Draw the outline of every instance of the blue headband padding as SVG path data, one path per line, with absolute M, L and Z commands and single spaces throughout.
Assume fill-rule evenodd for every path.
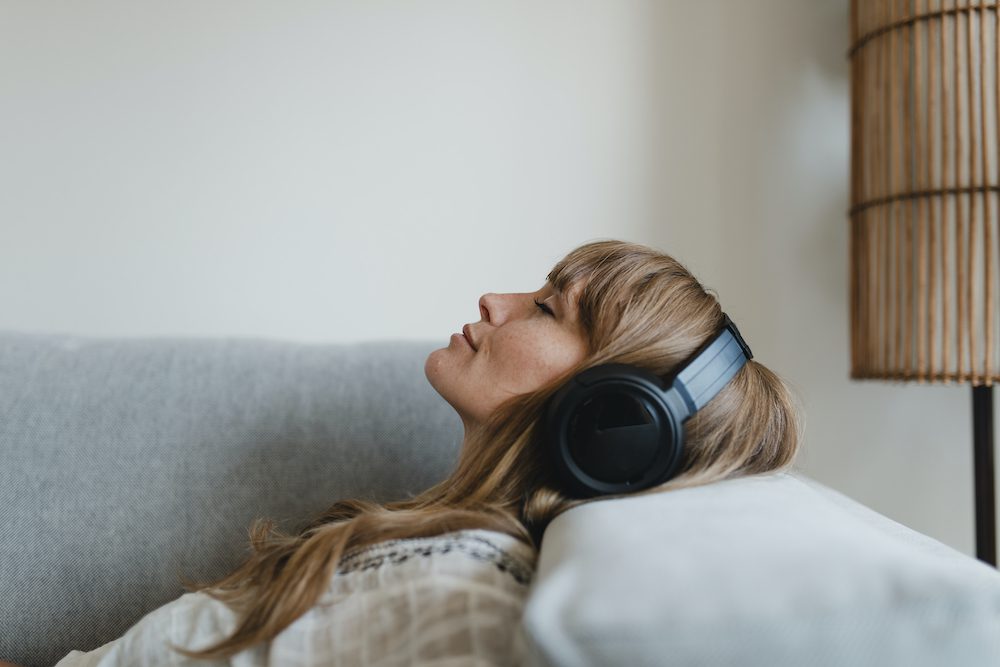
M 688 417 L 703 408 L 736 374 L 748 360 L 752 358 L 752 353 L 733 322 L 726 316 L 726 326 L 708 346 L 677 376 L 671 387 L 682 397 L 688 409 Z

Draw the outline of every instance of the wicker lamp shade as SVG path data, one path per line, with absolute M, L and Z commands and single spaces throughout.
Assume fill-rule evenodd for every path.
M 1000 83 L 999 0 L 852 0 L 850 57 L 852 89 L 850 248 L 851 377 L 990 385 L 1000 377 L 1000 285 L 1000 228 Z

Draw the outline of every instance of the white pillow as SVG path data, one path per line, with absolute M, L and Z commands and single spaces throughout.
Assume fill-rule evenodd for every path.
M 520 631 L 531 655 L 529 665 L 665 665 L 801 667 L 811 665 L 1000 666 L 1000 574 L 994 568 L 904 526 L 796 472 L 742 478 L 661 494 L 595 501 L 566 512 L 552 522 L 545 533 L 537 569 Z

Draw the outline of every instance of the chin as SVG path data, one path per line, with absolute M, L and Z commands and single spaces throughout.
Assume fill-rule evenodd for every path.
M 434 366 L 433 359 L 435 355 L 439 350 L 435 350 L 429 354 L 425 361 L 424 368 L 424 372 L 425 376 L 431 383 L 433 386 L 432 373 Z
M 447 364 L 440 356 L 446 352 L 446 348 L 441 348 L 430 353 L 425 361 L 424 368 L 424 372 L 425 376 L 432 386 L 440 393 L 439 384 L 442 377 L 448 374 Z

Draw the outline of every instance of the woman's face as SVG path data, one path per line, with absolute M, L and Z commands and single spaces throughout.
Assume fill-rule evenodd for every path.
M 447 347 L 432 351 L 425 363 L 425 375 L 437 392 L 457 410 L 467 430 L 474 424 L 483 422 L 505 399 L 538 389 L 582 360 L 587 352 L 586 338 L 577 318 L 576 302 L 582 283 L 577 283 L 565 294 L 559 293 L 547 282 L 539 291 L 526 293 L 484 294 L 479 301 L 481 320 L 466 326 L 465 331 L 471 339 L 471 346 L 462 333 L 453 334 Z M 536 300 L 549 310 L 551 315 L 535 304 Z

